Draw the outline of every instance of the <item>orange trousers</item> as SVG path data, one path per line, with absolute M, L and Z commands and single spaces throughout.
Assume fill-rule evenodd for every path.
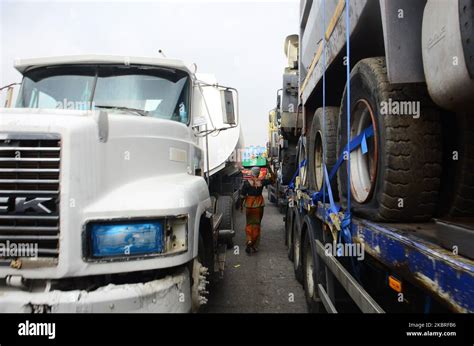
M 263 217 L 264 207 L 260 206 L 262 207 L 246 208 L 246 236 L 247 244 L 251 246 L 251 247 L 258 246 L 260 238 L 261 226 L 261 221 Z

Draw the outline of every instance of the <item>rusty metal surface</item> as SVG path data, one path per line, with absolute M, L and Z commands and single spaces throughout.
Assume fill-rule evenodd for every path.
M 432 231 L 436 228 L 436 224 L 382 224 L 354 218 L 352 232 L 354 241 L 364 244 L 366 252 L 387 266 L 400 274 L 403 278 L 412 282 L 423 288 L 455 312 L 474 312 L 474 261 L 452 251 L 445 249 L 428 237 L 407 231 L 407 228 L 423 225 L 425 229 L 430 226 Z
M 431 295 L 454 312 L 474 312 L 474 261 L 463 254 L 472 252 L 474 233 L 474 219 L 435 220 L 434 222 L 420 223 L 377 223 L 353 217 L 352 232 L 353 241 L 363 244 L 365 252 L 395 272 L 402 278 L 412 283 Z M 303 206 L 310 214 L 314 213 L 321 220 L 323 213 L 323 206 L 321 202 L 317 208 L 308 201 Z M 446 228 L 446 223 L 452 223 L 454 227 Z M 454 249 L 450 244 L 458 244 L 458 248 Z

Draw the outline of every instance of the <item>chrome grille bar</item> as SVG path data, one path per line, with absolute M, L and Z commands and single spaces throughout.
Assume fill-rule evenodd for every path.
M 60 177 L 61 145 L 60 136 L 55 134 L 11 133 L 0 133 L 0 207 L 0 243 L 29 243 L 37 245 L 39 257 L 57 258 L 59 254 L 60 222 L 59 200 L 60 196 Z M 35 200 L 41 203 L 40 207 L 33 207 L 38 205 Z

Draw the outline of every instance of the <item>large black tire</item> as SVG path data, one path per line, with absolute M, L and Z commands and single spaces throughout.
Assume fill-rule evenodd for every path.
M 442 153 L 442 144 L 439 112 L 427 95 L 425 85 L 390 85 L 384 58 L 368 58 L 360 61 L 354 68 L 351 74 L 351 114 L 355 114 L 356 105 L 370 105 L 373 114 L 372 121 L 376 136 L 367 140 L 374 159 L 367 164 L 376 169 L 376 178 L 367 192 L 366 200 L 357 202 L 353 189 L 351 204 L 354 213 L 374 221 L 401 221 L 412 222 L 429 220 L 433 215 L 438 201 L 440 184 Z M 419 118 L 408 115 L 382 115 L 381 107 L 395 101 L 408 101 L 421 102 Z M 346 145 L 347 115 L 346 89 L 344 93 L 338 127 L 338 152 L 341 153 Z M 347 205 L 347 162 L 338 170 L 338 182 L 340 197 L 343 205 Z M 361 132 L 351 134 L 352 139 Z M 369 114 L 369 112 L 361 112 L 360 114 Z M 357 183 L 352 180 L 351 185 Z
M 295 218 L 295 213 L 297 212 L 294 207 L 292 208 L 288 208 L 288 212 L 285 224 L 285 242 L 287 246 L 287 251 L 288 259 L 291 261 L 295 260 L 294 259 L 293 236 L 293 225 Z
M 294 208 L 292 208 L 288 206 L 286 210 L 286 214 L 284 218 L 285 224 L 285 231 L 284 238 L 285 244 L 288 248 L 289 242 L 289 233 L 291 233 L 292 222 L 293 218 Z
M 291 181 L 297 168 L 296 155 L 297 157 L 297 150 L 294 145 L 289 143 L 287 148 L 281 150 L 281 177 L 283 185 L 288 185 Z
M 293 237 L 292 241 L 293 249 L 293 261 L 295 277 L 298 282 L 301 283 L 303 282 L 303 276 L 302 253 L 302 242 L 301 233 L 302 221 L 302 217 L 297 211 L 294 218 L 293 223 L 293 233 L 292 231 Z
M 453 124 L 454 116 L 456 120 L 456 125 L 448 135 L 454 143 L 446 152 L 447 160 L 446 165 L 448 178 L 443 185 L 447 186 L 448 203 L 448 208 L 447 212 L 449 216 L 457 217 L 474 216 L 474 118 L 472 114 L 446 114 L 450 118 L 445 120 Z M 455 151 L 457 154 L 457 161 L 455 158 Z
M 339 108 L 333 107 L 326 107 L 323 119 L 323 108 L 317 109 L 312 120 L 311 127 L 309 134 L 308 153 L 308 175 L 309 187 L 313 190 L 318 191 L 322 188 L 324 179 L 322 168 L 318 170 L 316 166 L 321 166 L 324 158 L 329 175 L 338 158 L 337 151 L 337 123 L 339 115 Z M 337 179 L 333 178 L 331 185 L 333 196 L 338 199 L 337 184 Z M 319 156 L 319 162 L 316 157 L 316 156 Z
M 325 286 L 325 272 L 323 264 L 322 266 L 322 261 L 318 256 L 315 248 L 311 247 L 311 244 L 315 245 L 315 241 L 317 233 L 316 227 L 316 222 L 319 222 L 310 217 L 306 216 L 304 222 L 306 231 L 304 236 L 302 257 L 303 261 L 303 286 L 305 293 L 305 297 L 309 314 L 310 313 L 320 313 L 325 312 L 324 306 L 319 296 L 318 288 L 318 284 Z
M 218 196 L 216 204 L 216 213 L 222 213 L 223 217 L 219 226 L 219 229 L 225 229 L 230 230 L 228 229 L 234 230 L 234 202 L 232 196 Z M 232 237 L 227 243 L 227 249 L 233 248 L 234 245 Z

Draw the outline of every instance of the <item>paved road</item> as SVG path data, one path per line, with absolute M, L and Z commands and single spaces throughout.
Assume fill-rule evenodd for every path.
M 236 210 L 236 234 L 234 241 L 239 253 L 234 254 L 234 250 L 228 250 L 226 257 L 226 266 L 225 277 L 212 288 L 207 305 L 200 312 L 223 313 L 307 313 L 302 286 L 298 283 L 294 277 L 292 262 L 288 260 L 286 248 L 284 244 L 284 230 L 283 215 L 279 213 L 277 208 L 267 201 L 262 226 L 262 233 L 259 252 L 248 256 L 245 252 L 245 215 Z

